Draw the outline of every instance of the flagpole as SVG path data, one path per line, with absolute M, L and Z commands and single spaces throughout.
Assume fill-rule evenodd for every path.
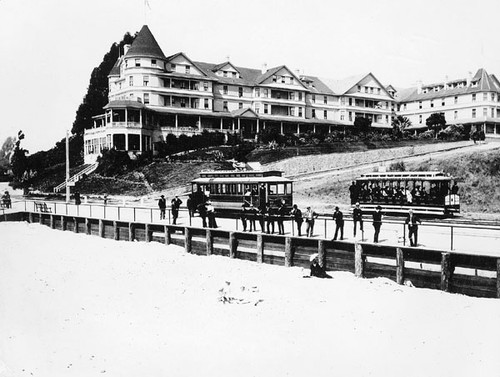
M 66 132 L 66 203 L 70 203 L 70 190 L 69 181 L 70 177 L 69 160 L 69 133 L 67 129 Z

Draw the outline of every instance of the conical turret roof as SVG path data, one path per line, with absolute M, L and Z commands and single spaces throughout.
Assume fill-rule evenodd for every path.
M 165 56 L 150 30 L 146 24 L 141 29 L 125 56 L 128 57 L 141 57 L 156 58 L 165 59 Z

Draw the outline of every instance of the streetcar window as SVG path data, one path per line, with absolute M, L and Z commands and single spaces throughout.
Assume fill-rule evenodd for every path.
M 292 185 L 291 183 L 287 183 L 286 186 L 286 193 L 288 194 L 292 194 Z
M 277 194 L 284 195 L 285 193 L 285 185 L 283 184 L 278 184 L 277 187 Z
M 276 184 L 269 184 L 269 194 L 276 194 Z

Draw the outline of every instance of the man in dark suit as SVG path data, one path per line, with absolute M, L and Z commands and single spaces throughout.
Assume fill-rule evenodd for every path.
M 418 242 L 418 224 L 421 224 L 421 221 L 419 217 L 414 214 L 412 209 L 410 209 L 405 221 L 406 224 L 408 224 L 408 231 L 409 229 L 408 237 L 410 241 L 410 246 L 416 246 L 418 245 L 417 240 Z
M 382 223 L 382 211 L 381 213 L 382 207 L 377 205 L 376 210 L 373 214 L 373 218 L 374 236 L 374 243 L 378 243 L 380 230 Z

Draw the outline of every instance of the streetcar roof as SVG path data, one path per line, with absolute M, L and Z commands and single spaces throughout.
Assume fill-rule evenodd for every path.
M 440 171 L 410 171 L 406 172 L 391 172 L 369 173 L 361 175 L 362 176 L 356 180 L 370 181 L 368 180 L 428 180 L 432 181 L 445 180 L 449 180 L 453 179 L 453 178 Z
M 227 183 L 232 184 L 247 184 L 270 183 L 292 183 L 293 181 L 287 178 L 272 176 L 267 177 L 225 177 L 209 178 L 207 177 L 197 178 L 192 181 L 192 183 L 207 184 Z

